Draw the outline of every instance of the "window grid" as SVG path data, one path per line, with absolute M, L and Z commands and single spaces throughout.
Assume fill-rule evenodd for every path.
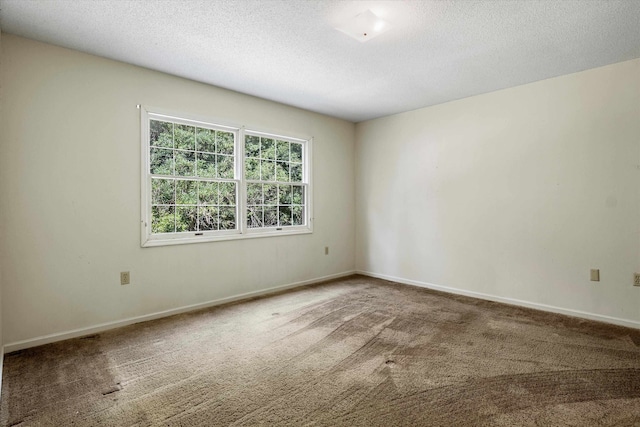
M 174 223 L 173 232 L 188 231 L 208 231 L 220 229 L 225 230 L 231 230 L 236 229 L 235 224 L 236 222 L 235 217 L 232 222 L 229 218 L 229 212 L 233 211 L 235 216 L 237 201 L 237 185 L 235 181 L 195 180 L 166 177 L 152 177 L 152 208 L 174 208 Z M 178 230 L 176 210 L 190 208 L 195 210 L 196 214 L 195 222 L 196 226 L 196 230 Z M 157 187 L 153 184 L 160 181 L 171 182 L 173 189 L 173 196 L 172 203 L 165 203 L 153 201 L 154 191 Z M 178 182 L 187 182 L 195 184 L 195 193 L 192 198 L 197 202 L 184 202 L 178 200 Z M 201 184 L 217 184 L 215 191 L 215 203 L 204 201 L 201 195 Z M 216 208 L 216 227 L 202 227 L 202 216 L 204 211 Z M 220 188 L 220 184 L 225 184 L 228 188 L 224 192 Z M 225 203 L 224 198 L 232 199 L 232 203 Z M 225 217 L 221 213 L 226 213 Z
M 247 190 L 247 206 L 246 210 L 247 224 L 248 229 L 254 229 L 274 227 L 278 228 L 305 225 L 306 185 L 303 178 L 304 152 L 302 143 L 260 135 L 249 134 L 245 136 L 245 171 Z M 273 166 L 273 174 L 269 171 L 265 174 L 265 165 L 269 169 Z
M 155 173 L 153 160 L 149 165 L 149 172 L 151 179 L 152 201 L 152 233 L 163 233 L 194 232 L 218 230 L 236 230 L 238 226 L 237 215 L 237 182 L 229 179 L 235 175 L 235 135 L 231 132 L 162 120 L 150 119 L 150 127 L 161 128 L 156 140 L 152 132 L 150 135 L 149 148 L 152 160 L 154 152 L 160 154 L 161 159 L 168 157 L 168 151 L 171 151 L 171 166 L 160 169 L 163 173 Z M 154 184 L 162 181 L 170 182 L 173 189 L 172 203 L 159 203 L 154 200 Z M 216 204 L 202 204 L 200 195 L 201 183 L 216 183 Z M 214 161 L 207 163 L 213 166 L 213 178 L 209 167 L 209 176 L 201 176 L 200 167 L 205 156 L 213 156 Z M 234 203 L 221 204 L 224 195 L 220 192 L 220 183 L 233 184 L 233 188 L 227 188 L 226 198 L 232 193 Z M 177 169 L 180 153 L 192 164 L 185 168 L 190 174 Z M 186 133 L 186 147 L 178 146 L 177 127 Z M 169 228 L 156 225 L 163 218 L 173 216 L 173 227 Z M 160 135 L 172 134 L 170 147 L 160 142 Z M 227 166 L 223 174 L 219 168 L 220 157 Z M 200 140 L 205 133 L 212 137 L 207 147 L 206 139 Z M 185 218 L 189 219 L 186 225 L 177 222 Z M 209 225 L 204 223 L 208 213 L 211 220 L 207 221 Z M 188 186 L 195 186 L 195 194 L 192 189 Z M 172 132 L 166 132 L 170 126 Z M 182 185 L 186 187 L 179 192 Z M 229 145 L 229 137 L 233 138 Z M 227 144 L 222 143 L 227 139 Z

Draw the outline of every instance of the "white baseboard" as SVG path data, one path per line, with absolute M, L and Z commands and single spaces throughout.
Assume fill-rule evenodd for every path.
M 312 284 L 343 277 L 349 276 L 355 274 L 355 271 L 344 272 L 325 276 L 312 279 L 245 293 L 237 295 L 162 311 L 115 321 L 103 323 L 91 326 L 58 333 L 51 334 L 30 339 L 4 344 L 2 353 L 4 354 L 28 348 L 105 331 L 132 324 L 151 320 L 223 304 L 253 297 L 265 295 L 293 288 Z
M 511 298 L 503 297 L 439 285 L 381 274 L 367 271 L 356 271 L 357 274 L 373 277 L 400 283 L 425 288 L 492 301 L 504 303 L 519 306 L 576 317 L 608 323 L 623 326 L 640 329 L 640 322 L 628 319 L 619 318 L 587 312 L 520 300 Z

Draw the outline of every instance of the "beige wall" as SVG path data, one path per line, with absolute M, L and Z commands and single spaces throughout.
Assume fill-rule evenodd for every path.
M 459 292 L 517 300 L 535 306 L 544 305 L 624 320 L 618 323 L 640 326 L 640 287 L 632 287 L 633 271 L 640 271 L 640 60 L 634 60 L 366 122 L 356 125 L 356 265 L 358 270 L 422 285 L 447 287 Z M 601 282 L 589 282 L 589 268 L 600 268 Z
M 9 35 L 3 34 L 0 55 L 0 249 L 1 325 L 6 345 L 16 343 L 241 294 L 347 272 L 354 269 L 415 284 L 448 287 L 453 291 L 514 300 L 540 307 L 549 306 L 596 316 L 606 316 L 640 326 L 640 288 L 631 286 L 632 272 L 640 270 L 640 145 L 640 60 L 626 62 L 354 125 L 347 122 L 152 71 Z M 138 103 L 314 137 L 314 234 L 140 249 L 139 209 L 140 159 Z M 119 271 L 131 270 L 132 285 L 119 286 Z M 589 268 L 600 268 L 602 281 L 589 282 Z M 324 256 L 324 246 L 331 246 L 330 255 Z
M 0 236 L 0 268 L 3 274 L 3 312 L 5 343 L 12 343 L 246 293 L 347 272 L 354 270 L 354 127 L 352 123 L 117 62 L 5 34 L 2 39 L 3 85 L 0 170 Z M 314 233 L 305 235 L 149 248 L 140 248 L 140 116 L 137 103 L 201 116 L 219 118 L 278 132 L 314 136 Z M 120 286 L 119 271 L 131 271 L 132 285 Z M 330 255 L 324 256 L 324 246 L 330 246 Z

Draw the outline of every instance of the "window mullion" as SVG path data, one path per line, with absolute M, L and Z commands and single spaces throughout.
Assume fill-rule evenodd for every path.
M 173 159 L 172 166 L 172 170 L 174 177 L 174 199 L 173 197 L 174 205 L 173 209 L 174 215 L 174 222 L 173 233 L 177 232 L 177 214 L 178 210 L 177 205 L 177 181 L 175 180 L 176 170 L 176 155 L 175 132 L 175 123 L 172 123 L 172 155 Z
M 236 179 L 238 180 L 237 189 L 237 195 L 238 199 L 236 205 L 238 222 L 239 220 L 238 228 L 241 234 L 246 234 L 247 230 L 247 190 L 245 172 L 245 128 L 243 127 L 238 131 L 237 154 L 237 165 L 236 172 L 237 174 Z

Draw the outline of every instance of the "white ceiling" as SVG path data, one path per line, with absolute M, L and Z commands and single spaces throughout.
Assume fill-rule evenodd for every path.
M 573 72 L 640 57 L 640 0 L 610 0 L 390 1 L 239 0 L 190 1 L 178 0 L 0 0 L 0 27 L 2 31 L 157 70 L 356 122 L 419 108 Z M 333 28 L 343 21 L 370 8 L 394 26 L 391 30 L 365 43 L 361 43 Z

